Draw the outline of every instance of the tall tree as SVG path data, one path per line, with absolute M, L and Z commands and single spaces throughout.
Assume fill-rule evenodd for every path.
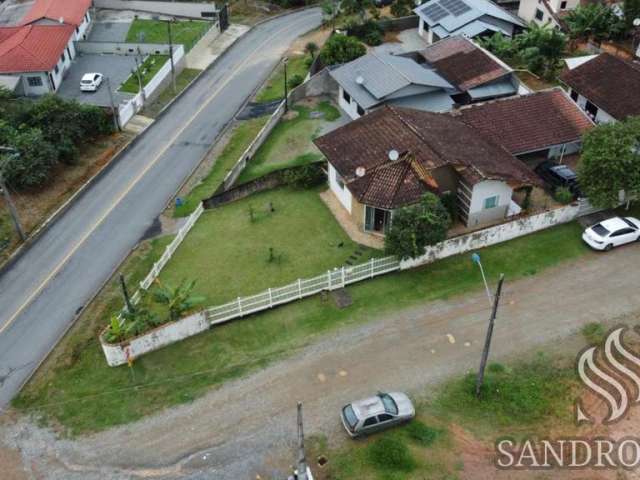
M 349 62 L 365 54 L 366 50 L 365 46 L 355 37 L 340 35 L 333 35 L 324 45 L 320 53 L 320 58 L 325 65 L 335 65 Z
M 531 22 L 529 30 L 517 36 L 515 40 L 519 54 L 530 70 L 537 74 L 542 75 L 546 78 L 553 78 L 559 66 L 564 51 L 566 46 L 566 39 L 565 35 L 556 29 L 547 25 L 541 26 Z
M 601 41 L 606 39 L 618 37 L 622 34 L 625 28 L 624 21 L 616 15 L 610 6 L 596 3 L 592 3 L 583 6 L 579 6 L 573 10 L 569 11 L 564 20 L 566 24 L 571 38 L 575 40 L 590 40 Z
M 635 19 L 640 18 L 640 0 L 625 0 L 623 4 L 624 12 L 624 18 L 625 26 L 627 30 L 631 30 L 635 28 L 633 22 Z
M 616 207 L 619 203 L 619 192 L 624 191 L 628 197 L 637 197 L 640 193 L 640 117 L 633 117 L 621 122 L 602 124 L 593 129 L 585 135 L 583 143 L 583 150 L 578 171 L 579 182 L 582 190 L 594 206 L 605 208 Z

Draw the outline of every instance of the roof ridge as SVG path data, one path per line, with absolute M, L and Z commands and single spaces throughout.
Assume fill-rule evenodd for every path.
M 406 80 L 409 84 L 413 83 L 406 75 L 394 66 L 380 57 L 378 55 L 375 51 L 372 51 L 373 56 L 377 58 L 378 60 L 394 70 L 395 71 Z M 388 54 L 386 55 L 390 55 L 392 54 Z
M 419 138 L 426 148 L 426 149 L 432 153 L 442 162 L 443 158 L 441 154 L 432 148 L 430 144 L 426 139 L 413 124 L 406 120 L 396 109 L 396 108 L 390 105 L 386 105 L 393 113 L 404 125 L 408 127 L 411 132 Z

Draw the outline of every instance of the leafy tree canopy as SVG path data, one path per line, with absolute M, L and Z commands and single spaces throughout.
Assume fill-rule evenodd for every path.
M 333 35 L 325 44 L 321 50 L 320 55 L 322 62 L 326 65 L 332 65 L 346 63 L 351 61 L 365 54 L 366 50 L 365 46 L 355 37 L 340 35 Z
M 587 40 L 592 39 L 598 41 L 618 37 L 624 33 L 625 27 L 624 20 L 618 17 L 614 12 L 610 6 L 597 3 L 581 5 L 575 9 L 570 11 L 564 19 L 569 31 L 569 35 L 572 39 L 583 40 Z

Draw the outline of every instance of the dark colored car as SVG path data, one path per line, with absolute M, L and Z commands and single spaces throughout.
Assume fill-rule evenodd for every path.
M 552 188 L 553 192 L 558 188 L 563 187 L 568 188 L 576 198 L 582 196 L 578 183 L 576 174 L 572 169 L 565 165 L 557 164 L 551 161 L 544 161 L 533 170 Z
M 373 2 L 376 7 L 380 8 L 384 8 L 384 7 L 392 4 L 393 2 L 393 0 L 374 0 Z

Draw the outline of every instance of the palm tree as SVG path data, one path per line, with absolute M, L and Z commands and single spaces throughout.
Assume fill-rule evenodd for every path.
M 171 321 L 179 320 L 183 315 L 204 301 L 204 297 L 192 295 L 192 291 L 195 285 L 195 281 L 188 282 L 184 279 L 175 287 L 168 285 L 164 285 L 156 278 L 157 287 L 153 292 L 153 297 L 156 302 L 164 305 L 168 308 Z
M 315 55 L 318 50 L 319 49 L 317 44 L 313 42 L 308 42 L 305 47 L 305 52 L 308 53 L 311 57 L 312 63 L 315 58 Z

